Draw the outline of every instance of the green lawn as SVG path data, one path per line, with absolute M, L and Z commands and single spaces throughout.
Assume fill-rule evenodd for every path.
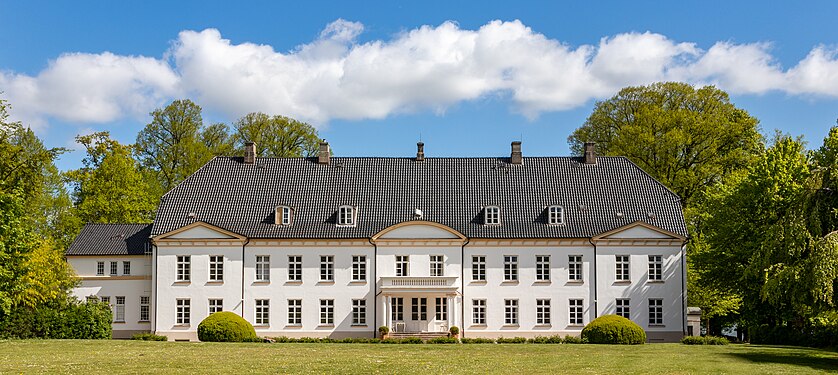
M 159 373 L 400 373 L 557 373 L 592 374 L 659 373 L 800 374 L 838 372 L 838 353 L 816 349 L 746 345 L 714 346 L 687 346 L 679 344 L 651 344 L 635 346 L 508 344 L 438 345 L 334 344 L 245 344 L 59 340 L 0 341 L 0 373 L 27 373 L 60 372 L 92 374 Z

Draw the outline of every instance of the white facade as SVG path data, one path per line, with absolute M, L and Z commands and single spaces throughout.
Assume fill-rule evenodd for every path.
M 260 336 L 319 337 L 375 337 L 379 326 L 386 325 L 394 332 L 445 332 L 452 326 L 460 327 L 462 337 L 527 337 L 553 335 L 578 335 L 585 324 L 600 315 L 617 313 L 617 299 L 628 308 L 628 316 L 647 331 L 650 341 L 679 340 L 685 330 L 684 238 L 639 222 L 590 239 L 470 239 L 443 225 L 422 221 L 411 221 L 394 226 L 366 240 L 280 240 L 250 239 L 201 222 L 155 237 L 153 255 L 142 257 L 67 257 L 84 281 L 76 293 L 102 296 L 126 296 L 125 323 L 114 323 L 115 338 L 137 331 L 150 330 L 174 340 L 197 340 L 197 324 L 210 313 L 210 300 L 224 310 L 236 312 L 252 323 Z M 151 296 L 150 322 L 139 322 L 140 296 Z M 628 260 L 623 280 L 617 280 L 617 256 Z M 123 260 L 132 261 L 132 275 L 121 276 Z M 119 262 L 119 275 L 107 276 L 111 261 Z M 96 263 L 104 260 L 106 276 L 96 276 Z M 211 269 L 211 258 L 224 269 Z M 295 269 L 298 260 L 301 264 L 299 281 Z

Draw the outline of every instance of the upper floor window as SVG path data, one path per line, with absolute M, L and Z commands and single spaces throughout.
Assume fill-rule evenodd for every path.
M 484 223 L 487 225 L 500 225 L 500 208 L 497 206 L 487 206 L 484 211 Z
M 649 265 L 649 270 L 648 275 L 649 281 L 662 281 L 662 255 L 648 255 Z
M 536 281 L 550 281 L 550 255 L 537 255 L 536 258 Z
M 187 256 L 177 256 L 176 259 L 177 263 L 176 276 L 176 281 L 190 281 L 191 277 L 191 256 L 185 255 Z
M 630 281 L 629 262 L 629 255 L 616 255 L 616 275 L 615 279 L 618 281 Z
M 430 276 L 444 276 L 444 257 L 441 255 L 430 255 Z
M 504 281 L 518 281 L 518 256 L 504 256 Z
M 123 261 L 123 275 L 130 275 L 131 273 L 131 262 L 129 261 Z
M 112 261 L 111 263 L 110 261 L 110 275 L 113 276 L 117 276 L 118 264 L 116 261 Z
M 557 225 L 564 224 L 564 211 L 562 206 L 550 206 L 548 209 L 548 223 L 551 225 Z
M 103 261 L 98 261 L 97 264 L 97 269 L 96 274 L 99 276 L 104 276 L 105 272 L 105 262 Z
M 352 281 L 366 281 L 366 256 L 352 256 Z
M 472 256 L 472 281 L 486 281 L 486 257 L 481 255 L 479 256 Z
M 209 281 L 223 281 L 223 256 L 219 255 L 214 255 L 209 257 Z
M 255 281 L 261 281 L 266 282 L 270 281 L 270 256 L 266 255 L 257 255 L 256 258 Z
M 302 256 L 288 256 L 288 281 L 302 281 Z
M 409 276 L 409 256 L 405 255 L 396 255 L 396 276 Z
M 568 279 L 571 281 L 583 281 L 582 274 L 582 255 L 568 255 Z
M 290 225 L 292 222 L 292 218 L 293 212 L 291 208 L 287 206 L 278 206 L 276 209 L 276 213 L 275 222 L 280 225 Z
M 320 256 L 320 281 L 334 281 L 334 256 L 329 255 L 327 256 Z
M 355 208 L 351 206 L 345 205 L 339 207 L 338 212 L 337 225 L 342 226 L 355 226 Z

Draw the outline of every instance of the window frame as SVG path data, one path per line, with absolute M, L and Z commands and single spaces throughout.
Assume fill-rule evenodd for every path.
M 211 282 L 224 282 L 224 255 L 209 255 L 208 280 Z
M 352 227 L 356 226 L 356 219 L 357 211 L 356 207 L 349 205 L 342 205 L 338 207 L 336 225 L 342 227 Z
M 287 281 L 292 282 L 302 282 L 302 255 L 290 255 L 286 258 L 288 259 L 287 277 Z
M 435 297 L 435 320 L 440 321 L 448 321 L 448 297 Z
M 287 302 L 287 321 L 286 319 L 287 326 L 302 326 L 302 299 L 288 299 Z
M 334 269 L 335 262 L 334 259 L 334 255 L 320 255 L 320 282 L 335 282 Z
M 663 298 L 648 298 L 649 312 L 649 326 L 664 326 L 663 315 Z
M 486 281 L 486 255 L 472 255 L 472 281 L 478 281 L 482 282 Z
M 504 325 L 509 326 L 515 326 L 519 325 L 520 321 L 519 316 L 519 299 L 504 299 Z
M 568 280 L 571 281 L 579 282 L 583 281 L 583 255 L 568 255 Z
M 290 226 L 293 222 L 294 209 L 292 207 L 283 205 L 276 206 L 275 215 L 275 224 L 282 226 Z
M 176 301 L 176 325 L 191 325 L 191 300 L 188 298 L 177 298 Z
M 109 268 L 109 276 L 117 276 L 118 274 L 118 261 L 110 261 Z
M 551 255 L 536 255 L 536 281 L 544 282 L 551 281 Z
M 659 282 L 663 281 L 662 272 L 663 274 L 663 255 L 651 254 L 647 256 L 649 260 L 648 267 L 649 265 L 648 274 L 648 281 L 653 282 Z
M 191 255 L 176 255 L 176 281 L 181 282 L 191 282 Z
M 103 261 L 97 261 L 97 268 L 96 275 L 99 276 L 105 276 L 105 262 Z
M 501 216 L 501 212 L 500 207 L 495 205 L 493 205 L 484 207 L 484 225 L 502 225 Z
M 536 299 L 536 325 L 551 325 L 551 299 Z
M 568 304 L 568 326 L 584 326 L 584 299 L 569 299 Z
M 320 326 L 334 326 L 334 299 L 320 299 Z
M 486 317 L 487 299 L 472 299 L 472 325 L 486 325 Z
M 139 322 L 150 322 L 150 296 L 140 296 L 139 311 Z
M 416 321 L 427 321 L 427 297 L 411 297 L 411 320 Z
M 565 219 L 564 210 L 563 206 L 559 205 L 552 205 L 548 207 L 548 225 L 554 225 L 556 226 L 565 224 Z
M 131 274 L 131 261 L 122 261 L 123 267 L 123 275 L 126 276 L 130 276 Z
M 630 282 L 631 275 L 630 274 L 630 255 L 615 255 L 615 281 L 620 282 Z
M 223 308 L 223 299 L 219 298 L 212 298 L 208 299 L 208 314 L 210 315 L 216 312 L 220 312 L 224 311 Z
M 406 277 L 410 275 L 410 255 L 395 255 L 395 273 L 397 277 Z
M 503 255 L 504 262 L 504 266 L 503 270 L 504 274 L 504 282 L 514 282 L 519 281 L 518 255 Z
M 445 276 L 445 264 L 444 255 L 429 255 L 430 265 L 430 276 L 435 277 L 440 277 Z
M 404 297 L 390 297 L 391 307 L 391 316 L 393 321 L 404 321 Z
M 352 326 L 367 326 L 366 311 L 366 299 L 352 299 Z
M 126 307 L 126 296 L 115 296 L 114 307 L 114 323 L 125 323 Z
M 352 282 L 366 282 L 367 278 L 367 257 L 364 255 L 352 255 Z
M 255 255 L 255 276 L 254 280 L 258 282 L 270 282 L 271 277 L 270 273 L 271 267 L 271 255 Z
M 630 302 L 630 298 L 617 298 L 615 301 L 615 315 L 617 315 L 625 318 L 630 319 L 631 313 Z
M 255 299 L 254 304 L 254 325 L 259 326 L 270 326 L 270 299 Z

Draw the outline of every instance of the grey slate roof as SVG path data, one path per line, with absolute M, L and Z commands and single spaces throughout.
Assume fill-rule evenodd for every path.
M 599 157 L 595 165 L 584 164 L 579 157 L 525 157 L 522 165 L 508 165 L 509 157 L 469 158 L 428 158 L 420 162 L 410 158 L 360 157 L 333 157 L 328 165 L 316 163 L 317 158 L 257 158 L 256 164 L 245 164 L 241 157 L 216 157 L 162 197 L 151 235 L 163 234 L 196 221 L 202 221 L 251 238 L 367 238 L 392 225 L 414 219 L 414 209 L 422 209 L 425 220 L 444 224 L 472 238 L 587 238 L 640 220 L 683 236 L 687 235 L 679 198 L 624 157 Z M 337 207 L 348 204 L 358 207 L 357 227 L 337 227 L 335 223 Z M 549 204 L 565 207 L 565 226 L 546 226 L 546 208 Z M 501 208 L 502 226 L 483 226 L 482 208 L 494 204 Z M 274 225 L 274 212 L 277 205 L 287 205 L 295 210 L 292 226 Z
M 86 224 L 67 250 L 65 255 L 143 255 L 146 249 L 150 244 L 149 238 L 151 233 L 152 224 Z

